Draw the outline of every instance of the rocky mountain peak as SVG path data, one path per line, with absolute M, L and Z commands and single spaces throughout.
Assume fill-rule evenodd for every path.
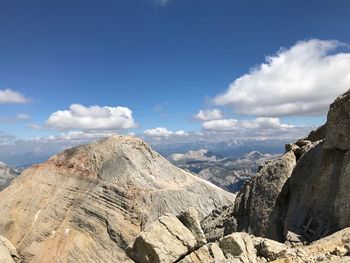
M 29 262 L 61 262 L 56 258 L 81 262 L 131 262 L 124 251 L 141 230 L 154 220 L 165 213 L 178 214 L 190 207 L 198 209 L 201 218 L 214 209 L 233 202 L 235 196 L 195 176 L 176 167 L 153 150 L 139 138 L 117 135 L 93 143 L 68 149 L 52 157 L 45 163 L 33 166 L 22 173 L 10 186 L 0 193 L 0 234 L 9 239 Z
M 253 160 L 257 160 L 266 156 L 258 151 L 252 151 L 243 155 L 243 158 Z

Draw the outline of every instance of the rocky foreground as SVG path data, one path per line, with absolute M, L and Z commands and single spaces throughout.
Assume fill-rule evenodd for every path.
M 307 138 L 299 140 L 295 143 L 286 145 L 286 153 L 278 159 L 268 161 L 250 181 L 239 192 L 234 204 L 214 211 L 202 221 L 196 218 L 195 213 L 188 212 L 186 217 L 176 217 L 169 215 L 161 217 L 138 236 L 128 250 L 129 255 L 137 262 L 181 262 L 185 263 L 226 262 L 350 262 L 350 132 L 350 90 L 337 99 L 330 107 L 326 124 L 310 134 Z M 163 226 L 168 226 L 166 231 L 158 231 Z

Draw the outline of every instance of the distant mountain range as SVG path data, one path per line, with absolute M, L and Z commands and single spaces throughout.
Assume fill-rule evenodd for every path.
M 201 178 L 207 180 L 224 189 L 231 192 L 238 192 L 240 189 L 247 180 L 258 171 L 258 167 L 267 161 L 276 158 L 278 154 L 271 154 L 267 153 L 263 154 L 257 151 L 253 151 L 246 153 L 239 157 L 224 157 L 207 149 L 200 149 L 196 151 L 189 151 L 185 153 L 175 153 L 169 156 L 168 160 L 179 167 L 195 174 Z
M 6 164 L 0 161 L 0 191 L 7 187 L 13 179 L 19 175 L 20 173 L 21 172 L 17 169 L 14 169 L 10 167 Z
M 282 154 L 284 151 L 283 145 L 288 143 L 292 140 L 275 139 L 277 140 L 241 140 L 227 139 L 229 140 L 216 141 L 214 142 L 201 140 L 192 142 L 174 143 L 151 143 L 152 147 L 158 152 L 164 156 L 168 157 L 174 153 L 186 153 L 189 151 L 197 151 L 201 149 L 207 149 L 212 152 L 218 155 L 225 157 L 233 157 L 237 158 L 249 152 L 254 151 L 258 151 L 263 153 L 276 154 Z

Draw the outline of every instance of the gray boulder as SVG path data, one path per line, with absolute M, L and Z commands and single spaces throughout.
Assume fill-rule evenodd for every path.
M 252 237 L 246 233 L 234 233 L 226 236 L 219 240 L 219 246 L 227 259 L 232 261 L 235 260 L 240 260 L 237 262 L 249 263 L 253 263 L 257 261 L 257 256 Z
M 192 232 L 187 228 L 173 215 L 168 214 L 159 218 L 154 222 L 136 238 L 133 244 L 127 250 L 128 255 L 138 263 L 169 263 L 177 261 L 180 258 L 186 255 L 191 251 L 195 250 L 195 248 L 199 246 Z
M 200 246 L 204 245 L 207 241 L 203 231 L 200 224 L 199 215 L 198 210 L 193 207 L 192 207 L 186 211 L 181 213 L 178 217 L 181 222 L 190 230 L 196 239 L 197 242 L 199 246 Z

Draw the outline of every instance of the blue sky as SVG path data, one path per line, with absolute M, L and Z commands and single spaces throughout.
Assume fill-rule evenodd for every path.
M 114 0 L 92 1 L 0 0 L 0 90 L 10 90 L 26 99 L 26 103 L 8 101 L 0 104 L 0 131 L 7 136 L 12 135 L 19 139 L 28 139 L 68 133 L 72 131 L 99 135 L 114 132 L 133 133 L 158 139 L 176 137 L 183 138 L 189 134 L 208 133 L 220 136 L 231 132 L 233 137 L 246 133 L 264 137 L 272 130 L 279 129 L 282 134 L 288 133 L 295 134 L 298 127 L 305 133 L 305 127 L 318 125 L 325 121 L 326 105 L 345 90 L 349 77 L 346 66 L 350 65 L 348 45 L 350 41 L 350 2 L 346 0 L 330 1 L 234 1 L 176 0 L 170 1 L 134 0 L 122 1 Z M 123 125 L 118 112 L 116 118 L 107 120 L 108 124 L 92 127 L 96 123 L 104 120 L 93 118 L 100 114 L 113 114 L 103 106 L 114 108 L 121 106 L 132 111 L 132 116 L 126 117 L 129 124 Z M 68 119 L 60 113 L 51 121 L 50 115 L 60 110 L 68 111 L 71 104 L 78 104 L 88 108 L 80 108 L 77 119 Z M 211 111 L 220 110 L 219 116 L 200 118 L 195 116 L 201 110 Z M 75 122 L 82 112 L 93 115 L 87 123 L 74 126 Z M 319 78 L 323 72 L 329 72 L 327 67 L 338 69 L 338 65 L 346 70 Z M 305 84 L 309 93 L 300 92 L 304 84 L 299 83 L 301 78 L 312 85 Z M 230 93 L 229 85 L 246 74 L 248 79 L 232 85 Z M 281 73 L 279 60 L 288 57 L 281 67 L 291 75 Z M 261 63 L 265 63 L 272 73 L 262 73 Z M 275 58 L 275 62 L 265 62 L 266 55 Z M 249 94 L 261 96 L 261 102 L 251 98 Z M 345 81 L 342 85 L 333 82 L 339 77 Z M 303 69 L 316 69 L 301 75 Z M 288 110 L 280 115 L 281 107 Z M 98 106 L 94 111 L 87 107 Z M 300 57 L 305 57 L 304 61 L 298 62 Z M 271 92 L 271 97 L 265 96 Z

